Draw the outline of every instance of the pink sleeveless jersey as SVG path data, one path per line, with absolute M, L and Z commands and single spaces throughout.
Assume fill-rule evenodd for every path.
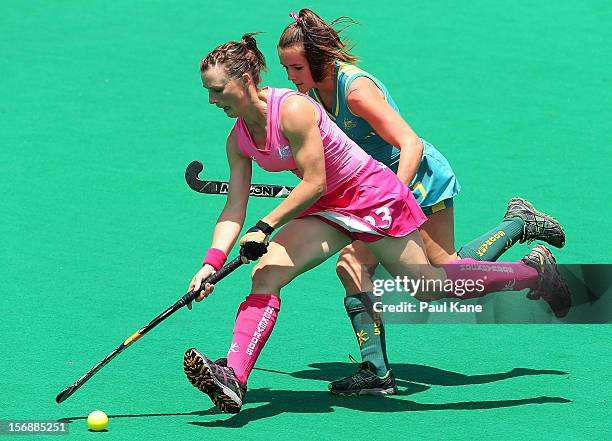
M 299 94 L 310 100 L 319 112 L 319 130 L 322 138 L 326 171 L 327 189 L 326 193 L 296 218 L 315 216 L 346 234 L 354 240 L 375 241 L 387 236 L 404 237 L 415 230 L 427 220 L 408 186 L 404 185 L 391 170 L 372 158 L 360 148 L 343 132 L 331 120 L 320 105 L 307 96 Z M 264 169 L 272 172 L 289 170 L 301 178 L 292 155 L 288 140 L 282 133 L 280 127 L 280 108 L 286 97 L 300 93 L 287 89 L 268 88 L 267 115 L 267 137 L 264 149 L 258 149 L 243 119 L 239 117 L 234 126 L 240 151 L 257 162 Z
M 326 194 L 336 190 L 341 184 L 361 170 L 370 160 L 370 156 L 361 149 L 336 126 L 318 103 L 307 96 L 289 89 L 273 88 L 267 88 L 268 92 L 267 103 L 267 137 L 264 149 L 259 149 L 256 145 L 243 118 L 238 118 L 234 126 L 238 145 L 241 152 L 256 161 L 263 169 L 273 172 L 288 170 L 302 178 L 293 158 L 288 139 L 283 134 L 280 127 L 280 113 L 281 107 L 286 98 L 293 95 L 300 95 L 310 100 L 317 109 L 319 116 L 318 124 L 323 146 L 326 171 L 327 189 Z

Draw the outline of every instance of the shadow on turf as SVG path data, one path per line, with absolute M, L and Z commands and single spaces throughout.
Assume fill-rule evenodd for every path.
M 391 365 L 399 387 L 404 386 L 408 388 L 406 395 L 428 389 L 430 387 L 413 384 L 418 383 L 443 386 L 456 386 L 489 383 L 521 376 L 540 375 L 568 375 L 567 372 L 552 370 L 544 370 L 524 368 L 515 368 L 508 372 L 477 375 L 468 375 L 417 364 L 400 364 L 395 363 Z M 308 365 L 311 369 L 289 373 L 280 371 L 256 368 L 258 370 L 286 375 L 301 379 L 331 381 L 347 376 L 357 370 L 355 363 L 328 362 L 326 363 L 313 363 Z M 420 391 L 417 386 L 422 386 Z
M 369 396 L 355 397 L 340 397 L 332 395 L 326 391 L 300 391 L 270 390 L 266 388 L 261 388 L 248 391 L 247 404 L 260 403 L 266 404 L 256 407 L 243 409 L 240 413 L 229 418 L 206 422 L 191 422 L 187 424 L 204 427 L 216 427 L 239 428 L 246 426 L 250 422 L 279 415 L 285 413 L 329 413 L 334 412 L 334 407 L 369 412 L 400 412 L 446 410 L 479 410 L 518 406 L 532 404 L 557 403 L 571 403 L 566 398 L 545 396 L 513 400 L 482 401 L 435 404 L 419 403 L 412 401 L 387 397 L 373 397 Z M 214 407 L 204 410 L 179 413 L 129 414 L 117 414 L 109 415 L 109 419 L 187 416 L 227 416 Z M 86 416 L 59 418 L 59 422 L 70 423 L 80 420 L 87 420 Z
M 266 388 L 248 390 L 245 404 L 265 403 L 257 407 L 247 407 L 238 414 L 226 419 L 207 422 L 188 422 L 192 425 L 208 427 L 220 426 L 231 428 L 243 427 L 252 421 L 275 416 L 284 413 L 329 413 L 334 411 L 334 407 L 343 408 L 367 412 L 397 412 L 451 410 L 477 410 L 547 403 L 571 403 L 566 398 L 545 396 L 511 400 L 479 401 L 429 404 L 391 397 L 340 397 L 332 395 L 327 390 L 307 391 L 271 390 Z M 415 394 L 430 389 L 428 385 L 447 386 L 457 386 L 488 383 L 521 376 L 538 375 L 567 375 L 566 371 L 540 370 L 524 368 L 516 368 L 504 373 L 477 375 L 467 375 L 422 365 L 408 364 L 393 364 L 393 369 L 400 389 L 398 395 L 403 396 Z M 256 370 L 310 380 L 329 381 L 342 377 L 355 370 L 355 365 L 351 363 L 330 362 L 309 364 L 310 369 L 290 373 L 271 369 L 255 368 Z M 190 416 L 225 415 L 213 407 L 209 409 L 183 413 L 137 414 L 109 415 L 109 418 L 129 418 L 179 416 Z M 85 416 L 63 418 L 58 421 L 69 423 L 78 420 L 86 420 Z
M 332 395 L 326 391 L 302 391 L 270 390 L 266 388 L 248 390 L 246 404 L 261 403 L 266 404 L 256 407 L 248 407 L 230 418 L 204 422 L 189 422 L 190 426 L 240 428 L 251 422 L 261 419 L 272 417 L 285 413 L 326 413 L 335 412 L 334 408 L 343 408 L 365 412 L 379 412 L 384 413 L 447 410 L 478 410 L 511 407 L 533 404 L 556 403 L 571 403 L 566 398 L 545 396 L 512 400 L 460 402 L 438 404 L 418 403 L 413 401 L 388 397 L 373 397 L 369 396 L 355 397 L 340 397 Z
M 436 404 L 418 403 L 413 401 L 391 397 L 340 397 L 332 395 L 326 391 L 291 391 L 262 388 L 247 391 L 246 404 L 266 403 L 262 406 L 246 408 L 239 413 L 227 419 L 210 422 L 190 422 L 189 424 L 206 427 L 219 426 L 234 428 L 242 427 L 253 421 L 278 415 L 284 413 L 328 413 L 334 411 L 334 407 L 338 407 L 367 412 L 395 412 L 453 410 L 476 410 L 548 403 L 571 403 L 566 398 L 545 396 L 512 400 L 479 401 Z M 430 389 L 428 385 L 455 386 L 489 383 L 521 376 L 540 375 L 567 375 L 566 372 L 554 370 L 540 370 L 524 368 L 515 368 L 508 372 L 482 375 L 467 375 L 422 365 L 408 364 L 393 364 L 393 368 L 400 391 L 398 395 L 410 395 Z M 314 363 L 309 365 L 310 369 L 290 373 L 281 371 L 259 368 L 257 370 L 311 380 L 330 381 L 342 377 L 355 370 L 353 363 Z
M 206 410 L 188 412 L 180 413 L 167 413 L 145 414 L 118 414 L 108 415 L 108 419 L 125 418 L 131 418 L 154 417 L 181 416 L 201 416 L 218 414 L 222 413 L 214 407 Z M 87 420 L 87 416 L 79 416 L 77 417 L 69 417 L 61 418 L 57 420 L 58 422 L 69 423 L 80 420 Z

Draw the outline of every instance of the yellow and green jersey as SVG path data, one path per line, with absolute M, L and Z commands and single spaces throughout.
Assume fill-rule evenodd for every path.
M 400 150 L 387 142 L 375 132 L 371 125 L 364 119 L 352 113 L 348 106 L 347 97 L 349 89 L 353 81 L 360 77 L 365 77 L 371 80 L 380 89 L 389 105 L 399 113 L 399 109 L 393 100 L 384 84 L 372 75 L 351 64 L 336 61 L 334 73 L 335 81 L 334 97 L 331 110 L 326 108 L 316 87 L 310 90 L 307 94 L 320 103 L 334 122 L 357 144 L 371 156 L 397 173 L 400 156 Z M 414 195 L 424 212 L 428 216 L 432 213 L 452 205 L 452 199 L 460 190 L 460 185 L 450 165 L 444 156 L 432 145 L 422 139 L 424 149 L 421 163 L 416 175 L 410 186 Z
M 336 62 L 334 75 L 336 79 L 334 98 L 331 110 L 326 109 L 329 116 L 350 138 L 375 159 L 397 172 L 400 154 L 399 149 L 391 145 L 378 135 L 366 120 L 352 113 L 348 106 L 347 99 L 348 91 L 353 81 L 360 77 L 365 77 L 373 81 L 382 92 L 385 99 L 394 110 L 400 111 L 389 94 L 385 85 L 370 74 L 351 64 L 340 62 Z M 325 107 L 316 87 L 307 92 L 313 98 Z

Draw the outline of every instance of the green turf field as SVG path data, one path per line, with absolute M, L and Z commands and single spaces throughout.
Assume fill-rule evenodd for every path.
M 194 194 L 183 182 L 184 167 L 193 159 L 203 160 L 207 178 L 227 179 L 223 144 L 232 121 L 209 104 L 199 79 L 198 62 L 212 47 L 251 31 L 265 31 L 258 41 L 270 65 L 264 84 L 289 88 L 274 47 L 292 9 L 309 6 L 328 20 L 347 14 L 363 24 L 349 31 L 364 67 L 385 82 L 412 128 L 447 155 L 464 188 L 455 203 L 458 246 L 498 223 L 511 196 L 524 196 L 563 222 L 568 238 L 566 247 L 555 254 L 563 263 L 610 263 L 610 161 L 606 152 L 612 142 L 610 3 L 602 1 L 432 2 L 391 2 L 374 6 L 368 1 L 291 3 L 279 2 L 180 2 L 28 1 L 6 0 L 0 3 L 0 171 L 3 285 L 1 297 L 0 419 L 59 419 L 70 422 L 70 439 L 362 439 L 443 439 L 610 440 L 611 326 L 605 325 L 393 325 L 388 328 L 388 351 L 402 392 L 398 397 L 382 399 L 332 397 L 326 391 L 328 381 L 355 371 L 346 355 L 358 355 L 331 261 L 297 279 L 285 292 L 277 326 L 251 377 L 244 410 L 236 416 L 223 415 L 183 378 L 182 353 L 193 345 L 213 357 L 226 354 L 236 309 L 249 290 L 248 268 L 241 268 L 216 287 L 214 295 L 190 312 L 181 310 L 121 355 L 60 406 L 54 396 L 184 293 L 205 251 L 224 198 Z M 88 433 L 84 418 L 97 408 L 111 416 L 108 434 Z M 279 202 L 253 198 L 246 221 L 252 225 Z M 255 171 L 254 181 L 295 184 L 293 176 Z M 505 257 L 518 260 L 529 248 L 517 245 Z M 517 298 L 508 302 L 524 302 L 527 311 L 537 305 Z

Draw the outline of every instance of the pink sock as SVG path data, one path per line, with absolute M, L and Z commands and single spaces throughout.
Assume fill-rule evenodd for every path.
M 519 291 L 526 288 L 536 288 L 539 278 L 538 270 L 526 265 L 523 261 L 515 262 L 485 262 L 467 258 L 441 265 L 447 274 L 447 279 L 451 280 L 458 286 L 457 281 L 462 280 L 465 286 L 465 281 L 479 281 L 473 289 L 462 289 L 461 294 L 453 292 L 447 292 L 447 297 L 454 298 L 464 298 L 468 299 L 482 297 L 489 293 L 503 291 Z
M 232 367 L 238 379 L 245 385 L 259 355 L 266 343 L 273 329 L 280 306 L 280 297 L 266 294 L 251 294 L 240 304 L 235 323 L 232 343 L 227 356 L 227 365 Z

